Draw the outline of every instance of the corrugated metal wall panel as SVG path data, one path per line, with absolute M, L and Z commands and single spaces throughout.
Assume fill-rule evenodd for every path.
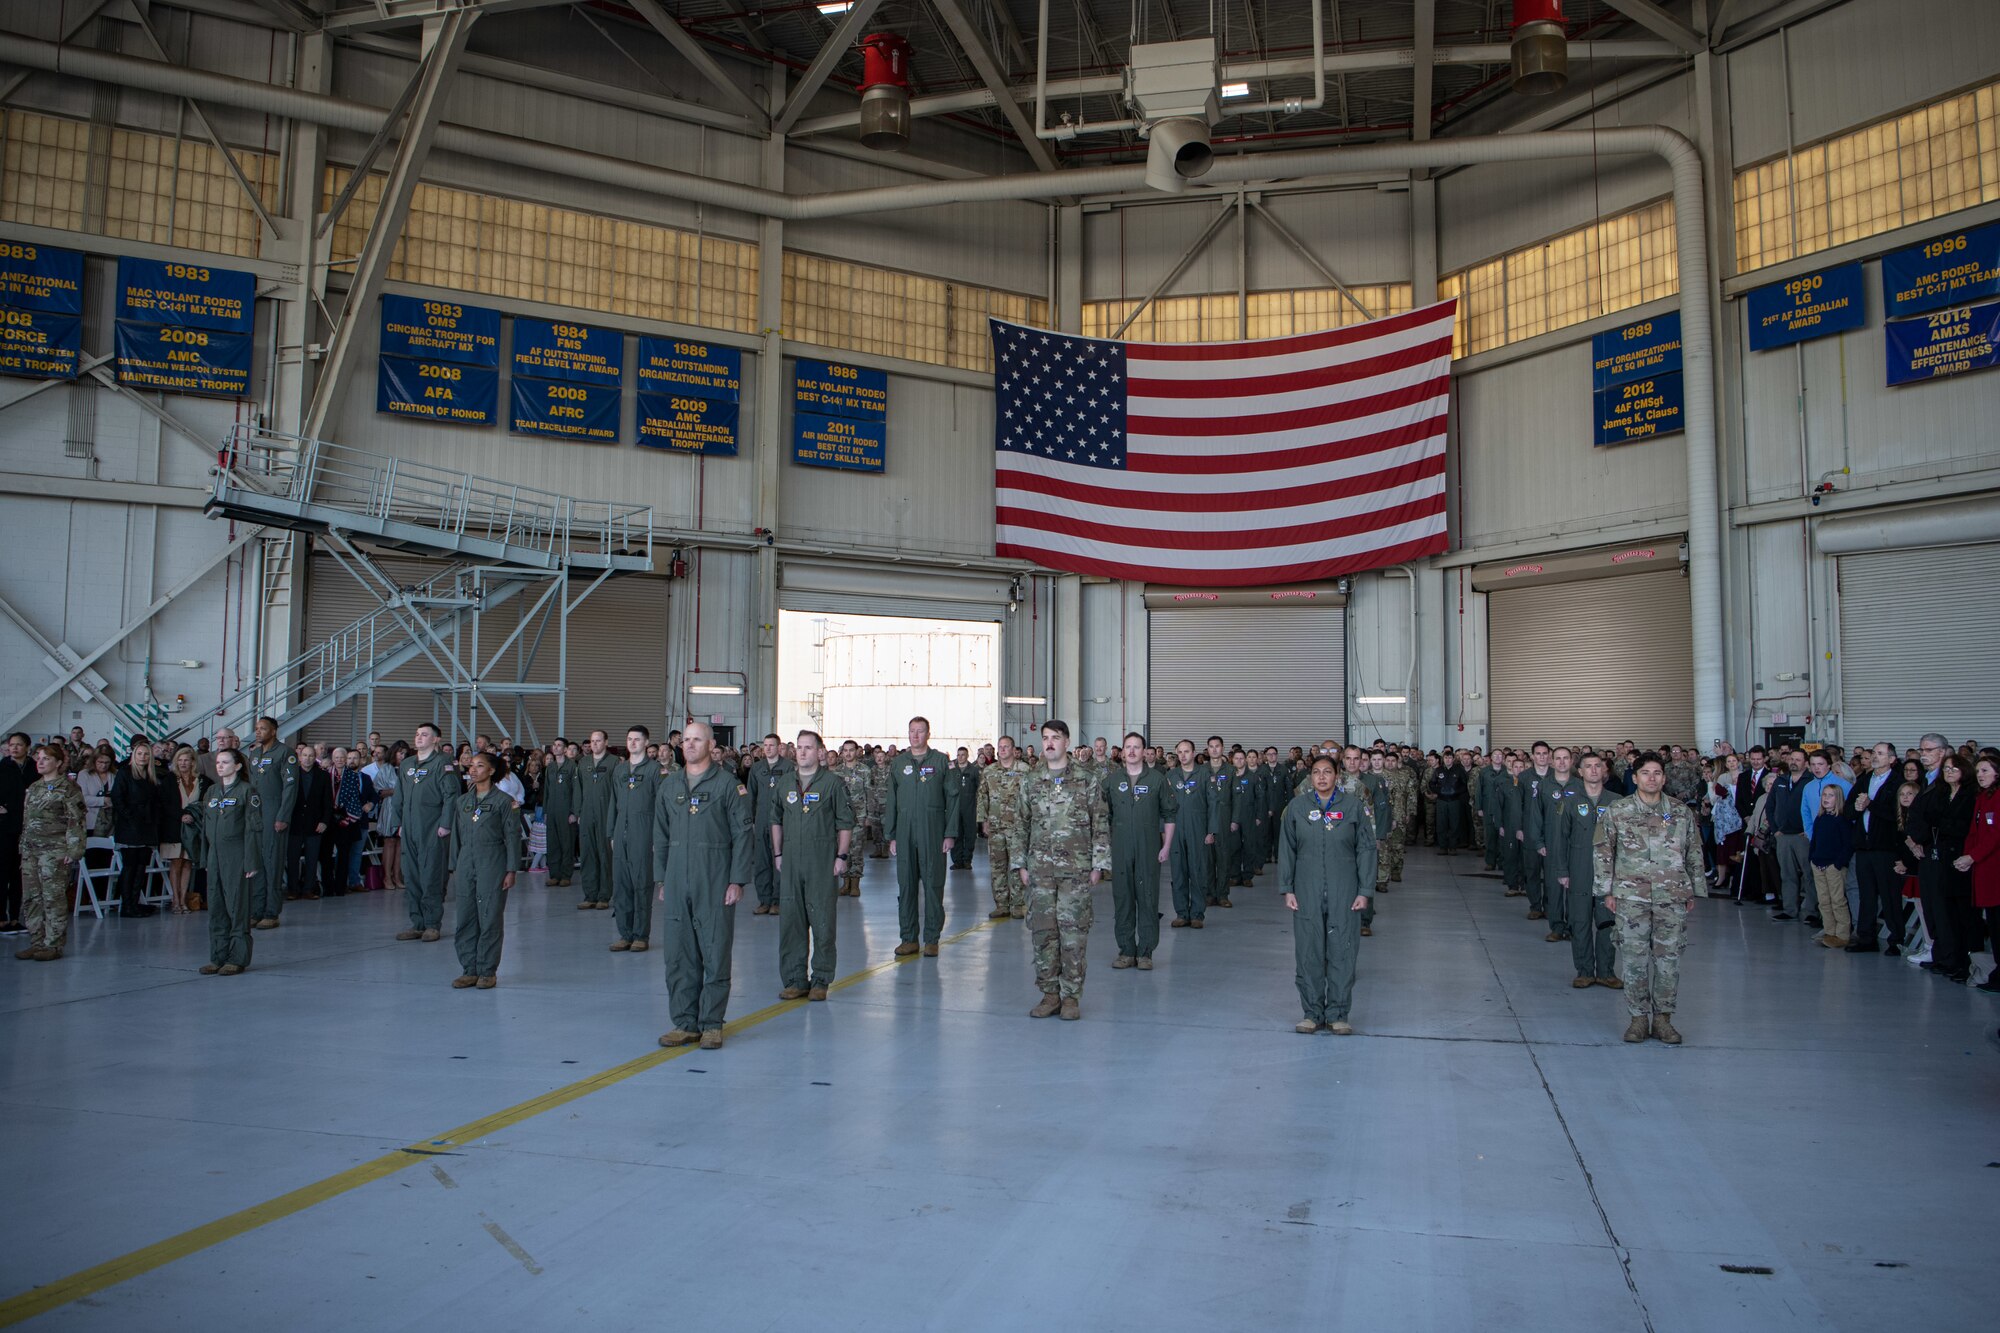
M 1955 744 L 1969 737 L 1990 743 L 2000 732 L 2000 696 L 1992 688 L 1992 636 L 2000 617 L 2000 543 L 1950 548 L 1901 549 L 1839 557 L 1841 737 L 1848 745 L 1890 740 L 1900 750 L 1912 747 L 1923 732 L 1938 731 Z
M 1209 734 L 1221 734 L 1231 744 L 1286 747 L 1346 738 L 1345 607 L 1262 607 L 1223 606 L 1198 609 L 1151 609 L 1147 614 L 1151 650 L 1148 675 L 1151 704 L 1150 735 L 1161 743 L 1172 744 L 1184 737 L 1203 742 Z
M 1675 569 L 1568 583 L 1503 589 L 1489 593 L 1491 743 L 1522 747 L 1536 742 L 1607 745 L 1629 738 L 1643 746 L 1693 742 L 1691 614 L 1687 580 Z
M 1543 538 L 1558 524 L 1598 527 L 1676 517 L 1686 512 L 1686 459 L 1679 437 L 1604 448 L 1592 447 L 1590 350 L 1588 341 L 1455 379 L 1459 478 L 1464 497 L 1460 545 L 1469 547 Z
M 1993 53 L 2000 48 L 2000 6 L 1949 0 L 1861 0 L 1831 8 L 1789 28 L 1795 139 L 1803 144 L 1972 84 L 1992 80 L 1996 71 Z

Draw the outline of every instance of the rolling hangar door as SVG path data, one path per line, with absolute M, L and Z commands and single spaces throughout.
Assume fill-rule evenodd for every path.
M 1606 746 L 1628 738 L 1647 748 L 1666 743 L 1697 743 L 1693 730 L 1691 607 L 1687 581 L 1680 567 L 1677 537 L 1642 546 L 1607 548 L 1477 566 L 1473 572 L 1473 589 L 1487 594 L 1490 738 L 1493 745 L 1523 747 L 1538 741 Z
M 627 573 L 608 580 L 570 613 L 567 640 L 567 700 L 562 724 L 570 739 L 582 740 L 594 726 L 611 733 L 614 750 L 622 747 L 623 729 L 637 722 L 661 734 L 667 711 L 668 579 Z M 443 677 L 427 656 L 420 655 L 389 674 L 370 702 L 366 697 L 336 709 L 306 729 L 309 740 L 344 743 L 376 729 L 387 739 L 411 739 L 419 722 L 435 721 L 450 739 L 451 695 L 440 692 Z M 306 646 L 317 645 L 381 606 L 378 600 L 323 550 L 308 563 Z M 558 625 L 552 601 L 495 664 L 494 679 L 552 683 L 557 679 Z M 475 733 L 506 732 L 518 743 L 547 743 L 557 734 L 557 708 L 553 695 L 494 695 L 485 696 L 506 726 L 498 728 L 482 708 L 474 724 Z M 481 614 L 479 627 L 481 668 L 547 590 L 547 580 L 536 578 Z M 423 583 L 451 568 L 444 561 L 373 554 L 374 563 L 406 589 Z M 574 604 L 596 576 L 591 572 L 570 577 L 565 592 Z M 463 662 L 473 656 L 469 616 L 463 622 L 458 645 Z
M 1172 745 L 1187 737 L 1200 747 L 1210 734 L 1221 734 L 1230 745 L 1311 746 L 1327 739 L 1346 740 L 1346 595 L 1339 585 L 1330 583 L 1273 589 L 1204 589 L 1149 587 L 1143 595 L 1148 614 L 1148 686 L 1150 733 L 1157 744 Z
M 2000 734 L 2000 695 L 1992 687 L 1992 644 L 2000 619 L 2000 543 L 1947 547 L 1904 548 L 1843 554 L 1838 557 L 1841 736 L 1846 745 L 1866 745 L 1888 739 L 1900 751 L 1913 747 L 1925 732 L 1941 732 L 1955 745 L 1969 738 L 1991 744 Z

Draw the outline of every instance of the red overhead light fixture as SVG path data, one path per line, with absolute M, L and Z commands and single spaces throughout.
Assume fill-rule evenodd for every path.
M 859 137 L 864 146 L 881 151 L 901 151 L 910 140 L 909 43 L 897 34 L 880 32 L 865 36 L 859 44 L 864 58 L 864 74 L 861 84 Z
M 1513 0 L 1512 85 L 1514 92 L 1530 95 L 1547 95 L 1560 91 L 1568 82 L 1567 42 L 1560 0 Z

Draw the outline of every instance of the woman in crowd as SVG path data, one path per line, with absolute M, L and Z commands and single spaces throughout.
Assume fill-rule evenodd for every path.
M 206 871 L 210 897 L 209 912 L 210 962 L 198 970 L 204 975 L 237 975 L 249 967 L 252 953 L 251 918 L 252 882 L 259 873 L 282 874 L 282 869 L 260 867 L 258 858 L 261 805 L 250 784 L 241 777 L 244 761 L 241 751 L 232 747 L 215 753 L 217 780 L 204 797 L 198 821 L 191 813 L 184 816 L 184 838 L 194 841 L 197 857 Z
M 2000 995 L 2000 760 L 1983 752 L 1974 765 L 1976 788 L 1971 826 L 1956 868 L 1968 874 L 1971 882 L 1973 907 L 1980 916 L 1981 932 L 1995 960 L 1987 978 L 1976 989 Z
M 1809 858 L 1823 930 L 1816 942 L 1830 949 L 1844 949 L 1850 941 L 1852 924 L 1846 894 L 1846 872 L 1854 850 L 1853 828 L 1845 814 L 1843 793 L 1830 781 L 1820 790 L 1820 808 L 1811 828 Z
M 117 758 L 107 745 L 90 752 L 75 780 L 83 796 L 86 814 L 86 835 L 92 837 L 111 837 L 111 789 L 116 776 Z
M 1961 984 L 1968 980 L 1974 929 L 1970 877 L 1958 867 L 1971 826 L 1974 800 L 1971 766 L 1961 755 L 1951 751 L 1942 759 L 1934 786 L 1920 794 L 1911 814 L 1912 849 L 1921 861 L 1918 873 L 1926 925 L 1932 938 L 1932 958 L 1921 966 Z
M 1712 879 L 1717 888 L 1732 892 L 1742 861 L 1745 838 L 1745 822 L 1735 805 L 1734 794 L 1741 775 L 1740 759 L 1733 753 L 1725 757 L 1722 771 L 1716 774 L 1710 784 L 1708 794 L 1712 812 L 1713 835 L 1715 843 L 1715 864 Z
M 1279 886 L 1292 917 L 1297 988 L 1305 1014 L 1294 1030 L 1307 1035 L 1324 1028 L 1335 1035 L 1350 1035 L 1353 1030 L 1349 1020 L 1358 959 L 1360 927 L 1375 890 L 1377 847 L 1370 799 L 1360 786 L 1338 787 L 1335 760 L 1325 755 L 1314 760 L 1308 790 L 1288 802 L 1279 825 Z
M 28 945 L 14 955 L 21 960 L 52 961 L 61 957 L 69 920 L 68 891 L 85 848 L 87 817 L 80 787 L 66 772 L 67 754 L 61 742 L 48 741 L 32 750 L 37 776 L 23 799 L 20 864 Z
M 377 799 L 374 829 L 379 840 L 382 886 L 385 890 L 400 891 L 403 887 L 400 863 L 400 814 L 395 796 L 401 760 L 397 747 L 378 747 L 373 762 L 363 770 L 375 788 Z
M 539 817 L 543 804 L 543 779 L 545 764 L 543 752 L 538 749 L 528 751 L 520 776 L 524 794 L 522 806 L 524 814 L 531 820 Z
M 161 840 L 159 835 L 165 792 L 154 765 L 151 745 L 145 736 L 134 736 L 128 762 L 115 771 L 109 791 L 111 835 L 117 847 L 121 867 L 118 883 L 121 917 L 150 917 L 158 910 L 141 902 L 153 855 Z
M 175 914 L 187 914 L 194 910 L 189 892 L 194 866 L 192 851 L 182 836 L 183 825 L 190 815 L 198 817 L 204 797 L 211 783 L 199 771 L 197 751 L 183 745 L 173 754 L 171 780 L 166 789 L 166 809 L 163 813 L 163 826 L 170 829 L 163 837 L 161 855 L 169 864 L 169 876 Z
M 521 821 L 509 796 L 498 788 L 497 780 L 506 776 L 505 763 L 497 755 L 474 754 L 467 768 L 471 789 L 452 800 L 452 852 L 458 905 L 455 942 L 463 974 L 451 983 L 456 988 L 495 988 L 503 941 L 505 894 L 513 886 L 522 851 Z

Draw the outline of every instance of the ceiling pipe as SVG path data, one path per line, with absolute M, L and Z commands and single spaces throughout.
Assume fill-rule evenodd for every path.
M 1218 186 L 1379 169 L 1430 169 L 1594 156 L 1649 155 L 1662 159 L 1672 171 L 1683 329 L 1689 567 L 1697 735 L 1724 735 L 1720 574 L 1720 497 L 1717 480 L 1713 323 L 1702 162 L 1692 141 L 1664 125 L 1630 127 L 1369 144 L 1231 156 L 1217 161 L 1205 179 Z M 956 204 L 1046 199 L 1130 192 L 1144 187 L 1144 165 L 1083 168 L 795 196 L 456 125 L 439 125 L 433 148 L 551 174 L 788 221 L 854 216 Z M 366 134 L 379 130 L 387 110 L 341 99 L 134 58 L 0 33 L 0 61 L 113 85 L 193 98 Z

